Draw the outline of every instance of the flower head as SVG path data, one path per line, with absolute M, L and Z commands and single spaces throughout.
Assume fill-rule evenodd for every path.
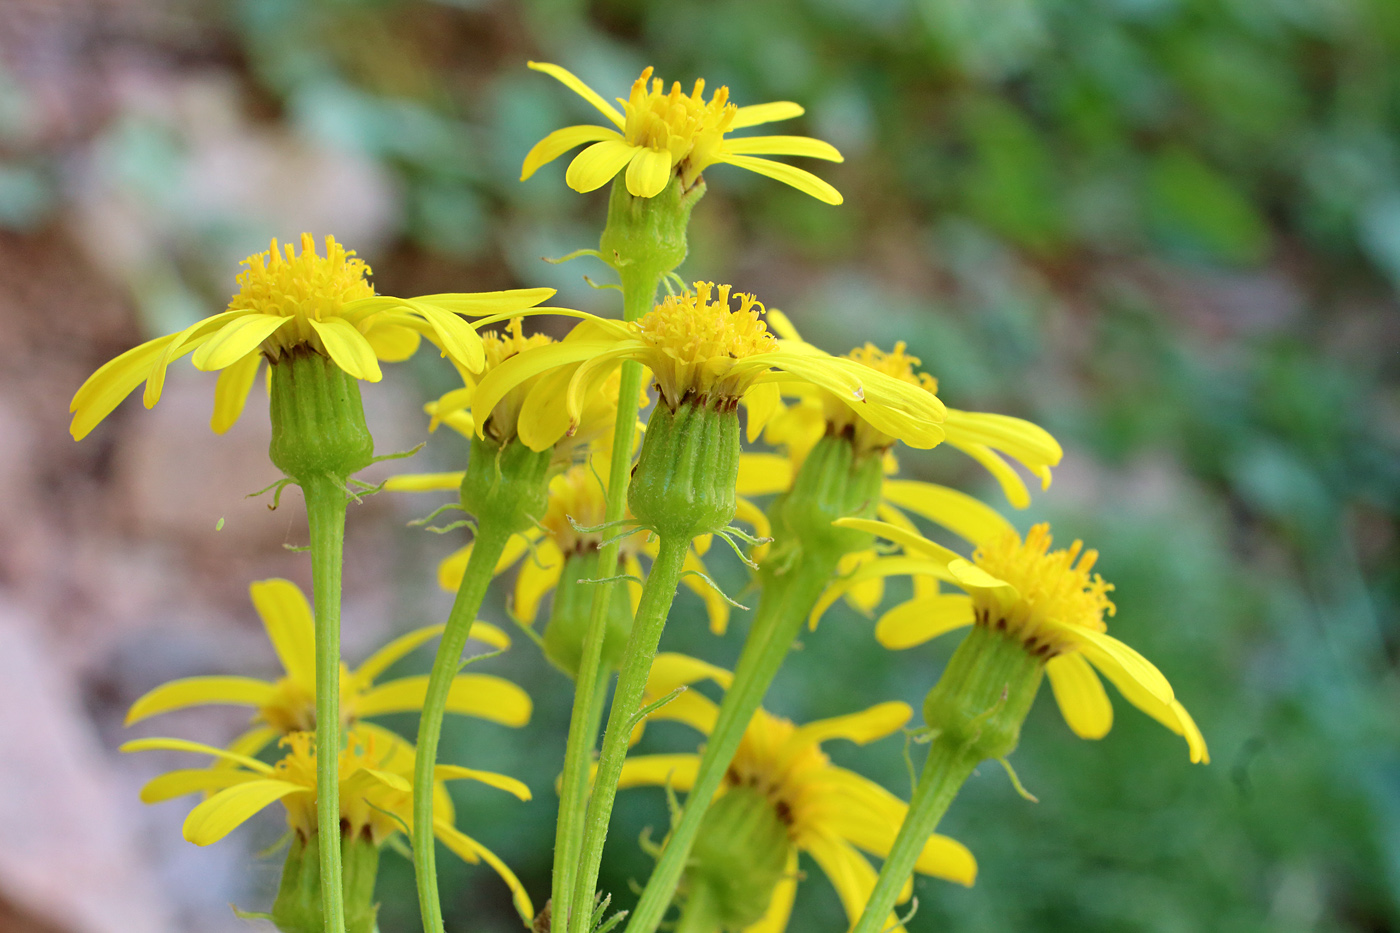
M 138 699 L 127 714 L 127 726 L 157 714 L 198 705 L 221 704 L 255 707 L 252 728 L 233 742 L 230 749 L 245 755 L 254 755 L 281 736 L 315 729 L 314 625 L 311 608 L 297 586 L 288 580 L 272 579 L 252 583 L 249 594 L 285 671 L 275 682 L 240 676 L 187 677 L 158 686 Z M 426 691 L 427 676 L 410 676 L 378 683 L 380 677 L 391 665 L 443 632 L 443 624 L 407 632 L 373 654 L 353 672 L 342 666 L 340 708 L 344 724 L 350 727 L 365 717 L 420 710 Z M 532 705 L 529 696 L 513 682 L 489 675 L 461 674 L 454 681 L 446 709 L 511 726 L 523 726 L 530 720 Z M 480 621 L 473 623 L 471 636 L 503 650 L 510 645 L 510 638 L 496 627 Z
M 811 854 L 834 885 L 852 922 L 862 911 L 875 882 L 875 872 L 861 850 L 882 857 L 888 854 L 908 807 L 885 788 L 856 773 L 834 765 L 820 747 L 823 742 L 840 738 L 864 744 L 897 732 L 913 713 L 904 702 L 881 703 L 863 711 L 800 725 L 760 709 L 751 720 L 725 778 L 720 795 L 751 791 L 765 797 L 785 829 L 791 846 L 789 868 L 775 893 L 759 930 L 783 931 L 797 881 L 796 852 Z M 663 754 L 628 757 L 619 786 L 660 785 L 688 792 L 698 772 L 699 754 Z M 727 687 L 730 673 L 686 656 L 662 653 L 655 660 L 643 702 L 652 703 L 684 685 L 708 678 Z M 970 886 L 976 877 L 976 861 L 963 844 L 936 834 L 925 845 L 915 870 Z M 709 735 L 719 711 L 715 703 L 695 690 L 687 690 L 651 714 L 650 718 L 679 720 Z
M 1092 571 L 1098 554 L 1076 541 L 1068 549 L 1051 550 L 1052 538 L 1048 524 L 1035 525 L 1023 539 L 1011 530 L 978 546 L 971 562 L 909 529 L 882 522 L 843 518 L 838 524 L 871 531 L 900 544 L 906 555 L 874 560 L 824 596 L 814 613 L 814 620 L 844 586 L 856 585 L 862 576 L 887 572 L 921 576 L 954 584 L 965 592 L 954 595 L 930 588 L 885 613 L 876 624 L 876 637 L 892 650 L 912 647 L 949 631 L 975 624 L 1019 641 L 1024 650 L 1043 664 L 1061 712 L 1072 730 L 1082 738 L 1099 739 L 1110 731 L 1114 711 L 1096 671 L 1113 683 L 1128 701 L 1186 739 L 1192 762 L 1210 761 L 1204 737 L 1160 671 L 1137 651 L 1106 633 L 1105 615 L 1113 616 L 1115 608 L 1108 596 L 1113 587 Z
M 601 187 L 625 169 L 627 190 L 636 197 L 651 198 L 660 193 L 677 174 L 686 190 L 695 184 L 706 167 L 716 164 L 730 164 L 774 178 L 830 204 L 840 204 L 842 197 L 830 184 L 803 170 L 756 156 L 787 154 L 842 162 L 841 154 L 829 144 L 802 136 L 727 137 L 732 131 L 802 115 L 803 109 L 795 103 L 779 102 L 740 108 L 729 101 L 728 87 L 720 87 L 707 102 L 704 96 L 705 81 L 697 80 L 691 93 L 686 95 L 677 81 L 668 90 L 649 66 L 634 83 L 621 112 L 567 70 L 553 64 L 529 62 L 531 68 L 553 76 L 597 108 L 615 128 L 586 125 L 569 126 L 553 132 L 531 148 L 522 166 L 522 181 L 527 179 L 541 166 L 583 143 L 593 143 L 573 160 L 565 176 L 569 186 L 582 193 Z
M 382 378 L 379 361 L 400 361 L 412 356 L 424 335 L 461 367 L 478 372 L 485 363 L 481 337 L 459 316 L 506 313 L 536 306 L 555 292 L 546 288 L 479 293 L 439 294 L 410 299 L 376 296 L 367 279 L 370 267 L 328 235 L 325 256 L 318 256 L 312 235 L 302 234 L 300 254 L 272 239 L 270 251 L 249 256 L 238 279 L 240 289 L 226 309 L 179 332 L 146 342 L 101 366 L 79 389 L 69 405 L 74 416 L 70 431 L 77 440 L 86 435 L 141 383 L 145 381 L 144 404 L 149 408 L 159 402 L 168 365 L 190 352 L 196 369 L 220 372 L 211 427 L 222 434 L 239 418 L 263 360 L 274 364 L 285 355 L 299 349 L 324 355 L 350 376 L 375 383 Z
M 141 799 L 149 805 L 199 791 L 209 796 L 191 811 L 182 827 L 185 839 L 201 847 L 218 841 L 270 804 L 281 801 L 286 811 L 289 828 L 305 839 L 317 833 L 315 735 L 311 732 L 291 732 L 280 740 L 287 752 L 272 766 L 249 756 L 185 740 L 157 738 L 134 740 L 123 745 L 121 751 L 167 750 L 211 756 L 228 766 L 176 770 L 155 777 L 142 788 Z M 341 832 L 350 839 L 366 838 L 378 845 L 414 821 L 411 782 L 415 763 L 415 748 L 392 733 L 362 725 L 349 729 L 339 763 Z M 450 765 L 438 765 L 435 770 L 434 835 L 458 856 L 471 863 L 486 861 L 511 888 L 517 909 L 527 922 L 534 914 L 530 900 L 514 873 L 490 850 L 456 828 L 452 804 L 442 782 L 469 778 L 505 791 L 524 801 L 531 798 L 527 785 L 509 776 Z
M 536 450 L 579 427 L 587 403 L 624 360 L 638 360 L 652 372 L 666 404 L 674 408 L 693 399 L 726 408 L 742 401 L 749 407 L 748 434 L 752 441 L 780 405 L 779 387 L 797 385 L 821 388 L 877 429 L 919 447 L 933 447 L 942 437 L 943 406 L 936 396 L 851 360 L 830 356 L 806 344 L 788 344 L 772 336 L 763 320 L 763 306 L 751 295 L 731 292 L 730 287 L 697 281 L 692 293 L 669 297 L 634 323 L 586 316 L 557 347 L 522 352 L 484 377 L 472 402 L 475 417 L 492 409 L 505 395 L 528 380 L 547 373 L 533 386 L 520 409 L 520 436 Z

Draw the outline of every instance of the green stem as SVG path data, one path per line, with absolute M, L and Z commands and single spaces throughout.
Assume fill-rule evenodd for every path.
M 427 933 L 442 933 L 444 928 L 436 876 L 433 804 L 434 772 L 445 709 L 453 681 L 460 669 L 462 652 L 493 576 L 494 569 L 512 532 L 484 516 L 478 516 L 478 530 L 466 568 L 444 630 L 430 675 L 421 714 L 413 786 L 413 856 L 423 929 Z
M 698 884 L 690 891 L 677 923 L 671 933 L 721 933 L 721 924 L 715 914 L 714 896 L 706 884 Z
M 588 790 L 588 778 L 608 675 L 600 668 L 612 593 L 612 581 L 596 584 L 588 627 L 584 637 L 561 779 L 561 797 L 557 823 L 551 906 L 552 922 L 561 930 L 569 929 Z M 626 514 L 627 493 L 644 368 L 638 363 L 629 360 L 622 365 L 604 522 L 620 521 Z M 662 275 L 633 275 L 624 271 L 620 276 L 623 288 L 624 320 L 633 321 L 650 310 Z M 597 578 L 609 581 L 617 572 L 621 542 L 612 542 L 599 550 Z
M 627 926 L 627 933 L 654 933 L 673 898 L 708 807 L 717 792 L 747 728 L 804 622 L 834 572 L 834 561 L 804 554 L 789 575 L 767 575 L 760 602 L 735 671 L 733 682 L 726 691 L 700 761 L 695 782 Z
M 575 906 L 568 929 L 572 933 L 590 933 L 586 928 L 600 867 L 603 847 L 635 717 L 639 710 L 651 667 L 689 548 L 690 539 L 663 535 L 639 603 L 633 628 L 622 660 L 599 760 L 598 769 L 586 813 L 573 901 Z
M 336 844 L 318 846 L 325 933 L 342 933 L 346 930 L 342 873 L 342 852 L 338 840 L 340 829 L 339 775 L 341 739 L 339 700 L 341 582 L 347 499 L 342 486 L 329 475 L 323 475 L 302 484 L 308 519 L 312 566 L 315 635 L 316 705 L 317 815 L 318 833 L 336 839 Z
M 907 815 L 880 872 L 865 909 L 851 933 L 877 933 L 886 927 L 889 916 L 925 845 L 961 787 L 980 760 L 980 756 L 961 743 L 940 736 L 934 740 L 909 806 Z

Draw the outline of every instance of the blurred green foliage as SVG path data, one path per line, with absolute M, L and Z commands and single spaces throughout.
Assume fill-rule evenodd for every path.
M 809 109 L 792 130 L 834 141 L 848 161 L 821 172 L 846 194 L 846 206 L 830 209 L 763 179 L 718 166 L 693 226 L 689 275 L 732 281 L 782 305 L 810 338 L 836 352 L 860 341 L 906 340 L 940 378 L 949 404 L 1030 416 L 1055 432 L 1069 452 L 1055 484 L 1018 523 L 1051 516 L 1062 542 L 1080 535 L 1103 552 L 1101 571 L 1117 585 L 1114 632 L 1160 664 L 1203 727 L 1215 762 L 1188 767 L 1183 744 L 1122 702 L 1112 735 L 1098 744 L 1075 740 L 1045 701 L 1035 711 L 1014 762 L 1040 804 L 1020 800 L 998 770 L 976 777 L 945 825 L 979 855 L 982 876 L 970 891 L 924 879 L 911 931 L 1400 931 L 1400 547 L 1400 314 L 1400 3 L 1384 0 L 614 0 L 494 4 L 469 0 L 229 0 L 208 27 L 230 43 L 261 119 L 376 161 L 400 186 L 403 242 L 376 279 L 386 293 L 422 270 L 465 289 L 493 279 L 559 286 L 561 303 L 612 312 L 612 294 L 585 288 L 579 268 L 537 262 L 595 242 L 606 199 L 567 191 L 561 161 L 518 183 L 522 154 L 547 131 L 588 116 L 586 105 L 523 62 L 552 60 L 621 95 L 647 63 L 669 78 L 727 83 L 740 103 L 791 98 Z M 463 795 L 463 824 L 514 864 L 533 892 L 545 892 L 570 685 L 522 642 L 504 664 L 533 691 L 539 712 L 527 735 L 450 723 L 444 755 L 528 778 L 537 799 L 523 808 Z M 868 621 L 838 608 L 790 660 L 768 705 L 798 720 L 843 712 L 894 697 L 918 704 L 952 646 L 941 643 L 891 656 L 874 644 Z M 624 907 L 648 867 L 636 836 L 667 819 L 659 793 L 625 794 L 603 879 Z M 453 929 L 512 928 L 505 892 L 480 869 L 449 867 Z M 25 228 L 52 202 L 50 179 L 35 165 L 14 158 L 0 164 L 0 225 Z M 704 632 L 697 603 L 682 595 L 664 646 L 731 663 L 744 625 L 720 641 Z M 1006 506 L 990 483 L 949 451 L 902 457 L 910 474 L 957 483 Z M 908 779 L 897 739 L 862 750 L 832 748 L 841 761 L 903 790 Z M 414 930 L 415 909 L 407 864 L 385 859 L 383 930 Z M 838 929 L 836 896 L 812 870 L 791 929 Z M 0 142 L 22 103 L 0 82 Z M 659 728 L 647 740 L 684 749 L 697 737 Z M 442 390 L 441 374 L 414 363 L 425 393 Z M 427 585 L 432 573 L 413 565 L 404 587 Z M 447 464 L 458 451 L 438 440 L 428 454 Z M 729 587 L 743 588 L 741 567 L 719 567 Z M 166 155 L 134 153 L 151 172 Z

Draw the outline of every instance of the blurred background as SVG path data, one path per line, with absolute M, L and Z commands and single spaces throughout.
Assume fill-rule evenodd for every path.
M 180 363 L 155 411 L 131 399 L 80 445 L 67 436 L 66 401 L 91 370 L 130 346 L 222 309 L 242 257 L 305 231 L 334 234 L 369 260 L 388 295 L 552 284 L 560 303 L 616 315 L 616 294 L 587 287 L 608 272 L 588 259 L 552 266 L 539 260 L 596 244 L 607 197 L 565 189 L 562 159 L 521 185 L 522 155 L 551 128 L 596 119 L 584 102 L 524 62 L 557 61 L 612 97 L 650 63 L 666 78 L 728 85 L 738 103 L 798 100 L 808 114 L 781 129 L 835 142 L 847 162 L 813 167 L 846 194 L 836 209 L 746 172 L 718 166 L 693 220 L 686 274 L 751 289 L 829 351 L 906 339 L 954 406 L 1028 416 L 1055 432 L 1067 451 L 1053 483 L 1015 523 L 1052 519 L 1062 544 L 1079 536 L 1098 548 L 1119 609 L 1111 630 L 1161 666 L 1211 742 L 1212 765 L 1189 767 L 1184 743 L 1124 704 L 1106 741 L 1077 741 L 1042 696 L 1013 761 L 1038 804 L 1018 798 L 998 767 L 974 777 L 943 825 L 981 860 L 974 889 L 921 879 L 912 931 L 1400 931 L 1400 542 L 1400 5 L 1391 0 L 539 0 L 5 0 L 0 5 L 0 762 L 0 932 L 234 931 L 230 905 L 266 910 L 280 869 L 278 811 L 204 850 L 179 838 L 188 802 L 141 807 L 138 786 L 180 756 L 119 756 L 115 747 L 137 733 L 225 742 L 247 721 L 240 710 L 191 711 L 122 729 L 130 701 L 163 680 L 207 672 L 275 676 L 278 667 L 246 595 L 249 581 L 277 575 L 310 585 L 297 495 L 273 513 L 246 495 L 273 480 L 259 404 L 224 438 L 208 432 L 213 378 Z M 510 862 L 543 903 L 571 684 L 520 637 L 512 652 L 481 667 L 519 679 L 537 700 L 526 729 L 449 721 L 444 756 L 526 779 L 536 799 L 504 804 L 488 789 L 461 787 L 459 824 Z M 347 561 L 345 652 L 353 665 L 393 634 L 446 616 L 434 565 L 462 541 L 405 527 L 438 501 L 380 495 L 351 510 Z M 786 665 L 767 706 L 799 721 L 899 698 L 918 705 L 956 640 L 892 655 L 874 643 L 870 620 L 839 606 Z M 381 451 L 407 449 L 427 437 L 421 402 L 452 386 L 449 366 L 423 353 L 364 392 Z M 603 881 L 625 907 L 649 868 L 637 835 L 667 825 L 662 793 L 639 789 L 622 794 Z M 505 887 L 488 870 L 443 858 L 450 930 L 516 929 Z M 746 625 L 740 612 L 726 639 L 708 635 L 698 599 L 682 593 L 663 646 L 732 664 Z M 905 471 L 1007 502 L 992 483 L 953 451 L 905 453 Z M 833 758 L 908 794 L 902 745 L 894 737 L 863 749 L 830 745 Z M 381 876 L 383 933 L 417 929 L 410 867 L 386 853 Z M 791 929 L 840 929 L 839 904 L 824 877 L 809 870 Z M 443 433 L 409 464 L 421 470 L 459 467 L 466 445 Z M 651 750 L 694 748 L 695 734 L 649 729 Z M 744 568 L 716 557 L 716 575 L 737 593 Z M 504 621 L 503 589 L 484 613 Z M 426 671 L 426 652 L 400 666 Z

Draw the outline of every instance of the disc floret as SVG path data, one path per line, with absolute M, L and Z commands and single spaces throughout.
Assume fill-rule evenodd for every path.
M 653 351 L 649 362 L 663 397 L 673 410 L 690 397 L 721 398 L 737 402 L 761 370 L 735 370 L 734 362 L 776 351 L 780 345 L 761 318 L 765 308 L 752 293 L 733 293 L 739 307 L 731 308 L 731 286 L 696 281 L 693 292 L 668 297 L 635 324 L 637 332 Z

